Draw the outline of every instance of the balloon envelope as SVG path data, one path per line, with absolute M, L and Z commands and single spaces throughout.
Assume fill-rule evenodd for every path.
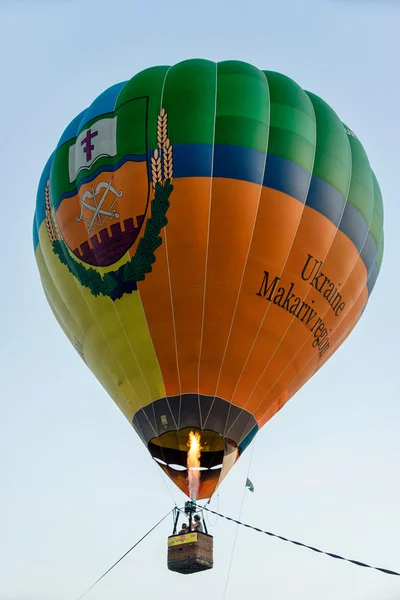
M 362 314 L 377 279 L 383 256 L 383 210 L 380 189 L 360 141 L 324 101 L 285 76 L 236 61 L 214 62 L 195 59 L 172 66 L 155 66 L 105 91 L 67 126 L 43 172 L 38 191 L 33 233 L 35 253 L 46 298 L 58 322 L 74 347 L 131 424 L 161 467 L 180 488 L 188 494 L 186 460 L 189 431 L 201 431 L 200 498 L 209 498 L 262 426 L 313 376 L 350 334 Z

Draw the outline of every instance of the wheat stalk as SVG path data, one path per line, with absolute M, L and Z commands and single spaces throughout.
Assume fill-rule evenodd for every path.
M 167 115 L 163 107 L 157 121 L 157 141 L 159 149 L 164 149 L 167 138 Z
M 172 180 L 173 170 L 173 160 L 172 147 L 167 133 L 168 125 L 167 114 L 163 107 L 157 119 L 157 144 L 158 146 L 154 151 L 153 157 L 151 159 L 152 181 L 154 190 L 157 183 L 163 184 L 167 179 Z
M 167 179 L 172 180 L 173 174 L 173 162 L 172 147 L 170 143 L 170 141 L 167 137 L 165 144 L 163 156 L 164 168 L 164 175 L 165 179 Z
M 48 180 L 45 189 L 45 221 L 46 227 L 51 243 L 55 242 L 57 238 L 54 229 L 53 221 L 51 211 L 50 198 L 50 194 L 49 187 L 50 183 Z
M 47 182 L 45 189 L 45 221 L 46 227 L 51 243 L 53 243 L 58 240 L 61 239 L 61 235 L 56 214 L 54 209 L 51 205 L 50 200 L 50 181 Z
M 161 156 L 159 150 L 160 149 L 155 149 L 153 157 L 151 158 L 152 180 L 154 189 L 156 185 L 156 184 L 162 182 L 162 175 Z
M 51 209 L 51 215 L 54 233 L 56 240 L 58 239 L 59 241 L 62 237 L 60 231 L 58 220 L 56 213 L 53 207 Z

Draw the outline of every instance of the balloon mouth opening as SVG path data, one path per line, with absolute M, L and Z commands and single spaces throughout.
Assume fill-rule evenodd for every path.
M 204 430 L 194 427 L 186 427 L 179 430 L 171 430 L 163 432 L 160 436 L 154 437 L 148 442 L 147 446 L 153 459 L 175 485 L 192 500 L 201 500 L 211 498 L 219 484 L 236 461 L 240 453 L 237 445 L 233 440 L 225 438 L 218 432 L 210 430 Z
M 195 428 L 185 428 L 178 431 L 172 431 L 163 433 L 160 437 L 154 438 L 148 443 L 148 448 L 154 460 L 161 466 L 168 467 L 176 471 L 186 472 L 193 471 L 205 472 L 206 471 L 217 471 L 221 469 L 226 452 L 226 443 L 223 437 L 215 431 L 207 430 L 199 430 Z M 188 446 L 191 434 L 198 435 L 201 444 L 198 457 L 195 462 L 188 462 L 188 456 L 190 456 L 190 447 Z
M 168 463 L 156 457 L 153 457 L 154 461 L 160 465 L 169 467 L 170 469 L 175 470 L 181 472 L 187 472 L 188 470 L 209 471 L 216 471 L 222 469 L 222 463 L 211 467 L 188 467 L 178 464 L 174 464 Z

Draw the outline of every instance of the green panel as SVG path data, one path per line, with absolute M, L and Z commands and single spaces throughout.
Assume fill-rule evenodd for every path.
M 350 144 L 352 159 L 352 174 L 348 202 L 354 206 L 364 217 L 369 228 L 372 217 L 374 205 L 374 193 L 372 173 L 366 153 L 362 145 L 355 135 L 349 132 L 350 130 L 344 125 Z
M 268 85 L 265 77 L 262 72 L 249 64 L 237 61 L 225 61 L 217 64 L 218 81 L 217 116 L 234 116 L 253 119 L 268 124 L 269 106 L 269 98 Z
M 312 102 L 315 112 L 317 124 L 317 143 L 315 161 L 313 175 L 318 177 L 326 181 L 336 188 L 347 199 L 350 186 L 352 163 L 350 144 L 346 133 L 342 123 L 336 114 L 327 103 L 317 96 L 307 91 L 307 93 Z
M 214 139 L 216 97 L 217 67 L 216 63 L 204 60 L 196 59 L 181 62 L 169 70 L 166 78 L 163 96 L 163 105 L 168 115 L 168 123 L 169 137 L 172 145 L 187 144 L 213 144 Z
M 297 83 L 288 77 L 280 73 L 272 71 L 267 71 L 263 71 L 267 78 L 270 90 L 271 102 L 290 106 L 300 111 L 308 116 L 313 121 L 315 121 L 314 109 L 307 94 L 305 92 Z
M 275 127 L 287 130 L 307 140 L 311 145 L 315 145 L 315 134 L 316 132 L 315 119 L 311 119 L 309 116 L 295 108 L 284 104 L 272 103 L 271 106 L 271 120 Z
M 374 185 L 374 195 L 375 201 L 374 206 L 374 210 L 380 218 L 383 225 L 383 223 L 384 213 L 382 196 L 379 184 L 376 177 L 375 173 L 372 170 L 372 174 Z
M 380 268 L 382 263 L 384 250 L 384 239 L 383 230 L 381 233 L 381 240 L 378 247 L 378 253 L 376 261 L 377 266 Z
M 253 148 L 260 151 L 265 152 L 267 143 L 269 130 L 268 125 L 261 122 L 240 117 L 230 117 L 222 116 L 217 118 L 215 137 L 215 144 L 225 144 L 238 145 L 249 148 Z M 268 110 L 267 104 L 265 109 Z
M 69 149 L 75 142 L 76 137 L 67 143 L 62 145 L 55 153 L 51 169 L 51 201 L 53 205 L 56 204 L 61 194 L 72 191 L 76 188 L 75 182 L 71 183 L 69 182 L 68 171 L 68 161 Z
M 126 102 L 134 98 L 145 96 L 149 97 L 148 114 L 148 145 L 150 150 L 154 150 L 157 146 L 157 118 L 161 109 L 161 102 L 162 92 L 166 76 L 170 68 L 167 66 L 159 66 L 147 69 L 134 76 L 131 80 L 127 82 L 120 92 L 118 97 L 116 106 L 117 108 Z
M 271 123 L 268 153 L 292 161 L 311 173 L 313 168 L 315 151 L 316 146 L 311 144 L 306 140 L 284 129 L 273 127 Z
M 270 108 L 268 83 L 263 73 L 254 67 L 246 63 L 237 61 L 225 61 L 218 64 L 217 93 L 217 113 L 215 139 L 215 144 L 231 144 L 254 149 L 264 152 L 267 150 Z
M 313 106 L 307 94 L 291 79 L 278 73 L 268 71 L 264 71 L 268 81 L 271 100 L 271 124 L 268 153 L 292 161 L 311 173 L 313 168 L 316 143 L 316 124 Z
M 373 182 L 374 186 L 374 208 L 372 221 L 370 226 L 370 230 L 371 234 L 374 238 L 378 246 L 378 256 L 376 261 L 379 267 L 382 261 L 383 255 L 383 246 L 384 242 L 383 237 L 383 207 L 381 191 L 375 175 L 372 171 Z

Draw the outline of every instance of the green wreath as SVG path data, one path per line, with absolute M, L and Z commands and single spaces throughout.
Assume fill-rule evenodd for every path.
M 109 272 L 103 276 L 93 268 L 87 268 L 80 263 L 72 260 L 65 242 L 58 239 L 53 242 L 53 250 L 60 260 L 81 285 L 90 289 L 91 293 L 95 296 L 101 295 L 110 297 L 114 300 L 137 289 L 137 282 L 145 279 L 146 273 L 152 272 L 152 264 L 156 261 L 155 251 L 163 243 L 160 234 L 161 230 L 168 222 L 166 214 L 170 205 L 169 198 L 174 188 L 169 178 L 164 183 L 156 182 L 154 191 L 155 196 L 151 203 L 151 217 L 147 220 L 144 234 L 138 245 L 137 251 L 131 261 L 121 266 L 118 270 Z

